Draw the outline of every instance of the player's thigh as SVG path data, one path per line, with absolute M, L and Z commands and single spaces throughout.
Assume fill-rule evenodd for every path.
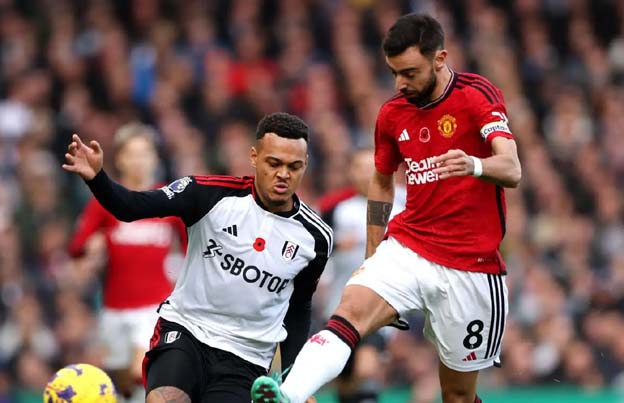
M 417 274 L 424 271 L 422 265 L 423 260 L 393 238 L 389 238 L 381 243 L 374 254 L 363 263 L 362 267 L 355 271 L 344 290 L 341 302 L 335 313 L 348 319 L 363 336 L 394 321 L 398 315 L 402 315 L 414 310 L 419 310 L 423 308 L 423 299 L 419 292 L 421 280 Z
M 205 379 L 205 374 L 201 359 L 202 355 L 201 344 L 183 327 L 171 322 L 161 319 L 157 325 L 153 339 L 154 346 L 145 354 L 144 364 L 144 372 L 146 393 L 149 397 L 152 392 L 156 395 L 160 395 L 164 391 L 168 391 L 175 395 L 173 388 L 183 392 L 193 401 L 199 401 L 199 397 L 203 392 L 203 384 L 201 380 Z M 182 398 L 180 394 L 175 396 Z
M 128 320 L 121 311 L 103 308 L 98 318 L 98 328 L 99 338 L 106 351 L 106 355 L 104 361 L 104 367 L 110 371 L 121 370 L 127 368 L 130 363 L 132 355 L 132 344 L 130 339 L 127 335 L 129 325 Z
M 146 371 L 146 384 L 145 386 L 148 403 L 164 401 L 168 402 L 173 401 L 179 402 L 194 401 L 193 396 L 199 396 L 199 390 L 197 374 L 191 368 L 195 367 L 189 364 L 189 357 L 183 351 L 175 349 L 169 349 L 153 354 L 150 358 L 149 368 Z M 159 400 L 162 398 L 168 398 L 165 400 Z
M 447 368 L 461 372 L 469 372 L 488 368 L 499 358 L 506 318 L 508 310 L 507 291 L 503 276 L 499 275 L 461 271 L 445 268 L 439 265 L 433 269 L 438 275 L 438 291 L 427 296 L 427 310 L 425 328 L 425 336 L 435 344 L 440 359 Z
M 439 375 L 443 401 L 445 403 L 473 403 L 476 392 L 476 387 L 478 375 L 478 371 L 462 372 L 451 369 L 446 366 L 441 362 L 439 365 Z
M 241 358 L 230 352 L 206 346 L 203 357 L 204 363 L 208 369 L 206 386 L 201 398 L 201 402 L 245 403 L 249 403 L 250 399 L 250 391 L 254 380 L 260 376 L 267 375 L 266 369 L 262 367 L 249 362 Z

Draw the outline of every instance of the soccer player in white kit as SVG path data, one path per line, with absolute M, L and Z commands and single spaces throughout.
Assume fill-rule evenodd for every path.
M 266 115 L 259 123 L 256 132 L 256 145 L 251 149 L 250 159 L 256 175 L 252 177 L 213 176 L 186 176 L 158 190 L 133 192 L 110 180 L 102 169 L 103 153 L 98 143 L 92 140 L 87 146 L 76 134 L 68 148 L 63 168 L 82 176 L 101 205 L 123 222 L 149 217 L 179 216 L 186 224 L 188 235 L 187 253 L 173 293 L 160 305 L 158 322 L 143 364 L 148 403 L 167 402 L 193 402 L 250 403 L 249 390 L 254 379 L 266 373 L 279 342 L 283 367 L 289 366 L 307 338 L 310 326 L 311 298 L 332 248 L 332 230 L 295 194 L 308 164 L 307 146 L 308 127 L 301 119 L 285 113 Z

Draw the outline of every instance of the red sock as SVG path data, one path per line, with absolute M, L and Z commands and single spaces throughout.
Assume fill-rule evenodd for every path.
M 324 329 L 329 331 L 333 333 L 353 350 L 360 340 L 360 334 L 355 328 L 349 321 L 342 317 L 337 315 L 333 315 L 327 323 Z
M 475 399 L 474 403 L 483 403 L 483 402 L 479 397 L 477 394 L 475 397 Z

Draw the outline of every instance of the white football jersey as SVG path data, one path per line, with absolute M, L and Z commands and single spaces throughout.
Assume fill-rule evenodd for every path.
M 143 192 L 130 192 L 113 182 L 89 184 L 97 198 L 109 210 L 118 209 L 117 214 L 130 220 L 153 216 L 180 216 L 186 224 L 188 233 L 188 245 L 184 264 L 171 295 L 160 307 L 159 312 L 164 319 L 180 324 L 190 331 L 198 340 L 210 346 L 230 352 L 250 362 L 265 368 L 269 366 L 277 344 L 287 337 L 284 320 L 290 305 L 309 303 L 332 248 L 332 230 L 318 215 L 296 197 L 293 210 L 282 215 L 267 211 L 255 196 L 254 181 L 251 177 L 240 178 L 225 176 L 193 176 L 180 179 L 158 190 Z

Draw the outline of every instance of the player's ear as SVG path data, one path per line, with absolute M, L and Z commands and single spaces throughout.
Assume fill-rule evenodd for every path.
M 252 147 L 250 151 L 250 161 L 253 168 L 256 168 L 257 164 L 257 159 L 258 153 L 256 147 Z
M 445 67 L 446 59 L 448 53 L 446 49 L 442 49 L 437 51 L 436 51 L 433 62 L 434 62 L 434 67 L 436 71 L 438 71 Z

